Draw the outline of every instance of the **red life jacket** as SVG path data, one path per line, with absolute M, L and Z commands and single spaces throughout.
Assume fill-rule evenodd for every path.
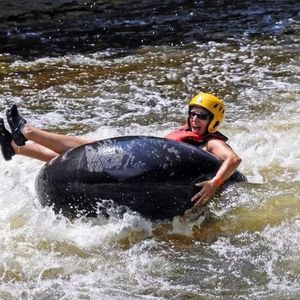
M 200 146 L 204 144 L 209 140 L 213 139 L 217 139 L 221 140 L 225 142 L 229 139 L 228 138 L 218 131 L 214 133 L 208 133 L 202 136 L 192 131 L 185 125 L 178 129 L 171 132 L 165 136 L 165 138 L 173 140 L 180 142 L 184 142 L 190 144 L 198 146 Z

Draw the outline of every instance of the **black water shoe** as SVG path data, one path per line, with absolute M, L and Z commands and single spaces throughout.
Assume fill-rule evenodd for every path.
M 17 105 L 14 104 L 11 108 L 6 111 L 7 120 L 9 124 L 11 131 L 12 138 L 16 145 L 21 146 L 25 145 L 25 143 L 27 140 L 23 134 L 21 133 L 21 129 L 27 122 L 24 118 L 20 116 L 17 109 Z
M 15 153 L 11 145 L 12 140 L 12 136 L 10 132 L 5 128 L 3 119 L 1 117 L 0 119 L 0 139 L 1 151 L 3 156 L 5 160 L 10 160 Z

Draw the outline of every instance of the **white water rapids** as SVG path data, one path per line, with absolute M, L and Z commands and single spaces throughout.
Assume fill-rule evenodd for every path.
M 135 48 L 123 50 L 113 48 L 79 53 L 74 52 L 24 57 L 20 54 L 10 54 L 9 49 L 0 54 L 0 117 L 4 117 L 7 106 L 17 103 L 23 116 L 34 125 L 51 131 L 91 137 L 100 139 L 122 135 L 149 135 L 162 136 L 182 123 L 186 117 L 186 105 L 189 98 L 199 91 L 213 92 L 223 98 L 226 104 L 226 119 L 221 130 L 229 139 L 229 143 L 243 159 L 240 169 L 250 182 L 231 186 L 211 203 L 209 215 L 206 220 L 184 220 L 178 217 L 172 222 L 160 224 L 150 222 L 133 213 L 128 213 L 123 218 L 70 220 L 54 214 L 51 208 L 42 208 L 36 198 L 34 182 L 42 163 L 28 158 L 16 156 L 9 163 L 0 158 L 0 299 L 299 299 L 300 291 L 300 165 L 299 136 L 300 121 L 299 22 L 294 17 L 283 17 L 272 24 L 269 31 L 261 26 L 262 35 L 250 30 L 254 24 L 241 17 L 245 32 L 233 32 L 225 37 L 208 35 L 207 40 L 196 39 L 203 30 L 195 26 L 194 41 L 181 44 L 141 45 Z M 266 9 L 262 21 L 271 24 L 273 12 Z M 260 10 L 243 10 L 242 16 L 260 15 Z M 220 30 L 222 24 L 215 23 L 215 31 Z M 169 21 L 168 17 L 162 29 L 166 30 Z M 124 29 L 132 23 L 124 21 Z

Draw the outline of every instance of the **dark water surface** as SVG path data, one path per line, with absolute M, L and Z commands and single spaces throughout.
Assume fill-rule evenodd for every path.
M 34 180 L 42 164 L 29 158 L 14 157 L 9 163 L 0 158 L 0 299 L 298 299 L 300 295 L 300 156 L 299 148 L 300 78 L 300 1 L 74 1 L 0 1 L 0 117 L 4 117 L 6 106 L 17 103 L 23 115 L 33 124 L 51 131 L 100 139 L 120 135 L 138 134 L 162 136 L 182 123 L 186 117 L 186 103 L 191 96 L 200 91 L 213 92 L 225 100 L 227 111 L 222 130 L 230 139 L 230 144 L 243 159 L 240 169 L 248 178 L 250 182 L 233 186 L 221 192 L 210 205 L 209 215 L 205 220 L 192 218 L 175 218 L 173 222 L 154 224 L 132 213 L 122 219 L 70 220 L 56 216 L 50 208 L 43 209 L 39 206 L 34 189 Z
M 300 4 L 298 0 L 281 1 L 277 0 L 271 1 L 194 1 L 179 0 L 151 1 L 51 1 L 1 1 L 0 51 L 27 57 L 39 57 L 47 55 L 61 55 L 73 53 L 84 53 L 113 48 L 132 50 L 144 46 L 181 45 L 193 43 L 220 42 L 230 39 L 243 39 L 247 44 L 247 38 L 284 33 L 288 35 L 296 31 L 290 27 L 299 18 Z

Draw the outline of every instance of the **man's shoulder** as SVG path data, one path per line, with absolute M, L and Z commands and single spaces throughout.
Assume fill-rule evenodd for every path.
M 222 141 L 227 142 L 228 138 L 223 134 L 221 132 L 217 131 L 217 132 L 207 134 L 205 137 L 207 140 L 207 141 L 214 140 L 218 140 Z

